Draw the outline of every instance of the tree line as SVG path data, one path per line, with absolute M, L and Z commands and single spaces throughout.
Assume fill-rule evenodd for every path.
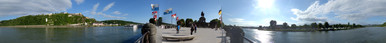
M 109 24 L 118 24 L 122 25 L 133 24 L 140 24 L 142 23 L 138 23 L 130 21 L 117 20 L 106 20 L 102 21 L 99 22 L 101 22 Z
M 309 24 L 311 25 L 305 24 L 302 26 L 297 26 L 294 24 L 291 25 L 291 27 L 297 27 L 310 28 L 322 29 L 335 28 L 344 28 L 348 29 L 349 28 L 353 28 L 364 27 L 364 26 L 357 24 L 354 23 L 350 24 L 351 23 L 343 24 L 333 24 L 331 25 L 327 22 L 322 23 L 318 23 L 314 22 L 314 23 Z
M 78 15 L 66 13 L 54 13 L 51 15 L 47 15 L 43 14 L 37 15 L 30 15 L 19 17 L 15 19 L 5 20 L 0 21 L 0 26 L 7 26 L 22 25 L 45 25 L 49 24 L 54 25 L 66 25 L 70 24 L 85 23 L 90 23 L 90 24 L 94 22 L 96 22 L 96 20 L 92 18 L 87 18 L 80 14 Z

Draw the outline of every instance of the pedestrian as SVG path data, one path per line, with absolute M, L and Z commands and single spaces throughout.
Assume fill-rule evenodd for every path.
M 179 33 L 180 25 L 177 25 L 176 32 L 177 30 L 177 35 Z
M 195 34 L 197 31 L 197 26 L 198 25 L 194 24 L 194 28 Z
M 193 35 L 193 31 L 195 31 L 195 28 L 193 24 L 192 23 L 190 27 L 191 27 L 190 31 L 191 29 L 191 35 Z

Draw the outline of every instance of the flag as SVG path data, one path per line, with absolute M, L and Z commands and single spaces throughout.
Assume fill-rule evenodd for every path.
M 153 18 L 157 18 L 157 15 L 154 15 Z
M 157 17 L 157 15 L 154 15 L 153 17 L 156 22 L 158 20 L 156 19 Z
M 179 16 L 178 18 L 177 16 L 176 20 L 178 21 Z
M 153 11 L 158 11 L 159 9 L 159 5 L 157 4 L 151 4 L 152 10 Z
M 220 9 L 218 14 L 221 15 L 222 11 L 221 9 Z
M 157 15 L 158 12 L 157 11 L 153 11 L 152 14 L 153 15 Z
M 176 14 L 173 14 L 172 17 L 175 18 L 176 18 Z
M 164 15 L 169 14 L 173 13 L 172 12 L 172 8 L 170 8 L 164 11 Z

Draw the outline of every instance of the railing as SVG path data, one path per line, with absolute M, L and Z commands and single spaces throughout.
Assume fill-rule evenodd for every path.
M 253 41 L 249 39 L 244 36 L 242 37 L 250 43 L 256 43 L 254 42 Z
M 247 42 L 251 43 L 255 43 L 255 42 L 249 39 L 244 36 L 246 34 L 242 33 L 244 35 L 242 36 L 246 41 L 247 39 Z M 245 42 L 244 41 L 244 43 L 245 43 Z
M 144 43 L 144 39 L 147 34 L 148 36 L 148 32 L 147 32 L 144 34 L 139 38 L 134 42 L 136 43 Z

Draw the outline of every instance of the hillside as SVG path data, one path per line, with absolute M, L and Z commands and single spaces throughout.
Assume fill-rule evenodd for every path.
M 5 20 L 0 21 L 0 26 L 6 26 L 21 25 L 62 25 L 77 24 L 92 24 L 92 23 L 97 21 L 95 19 L 86 17 L 79 13 L 69 14 L 71 13 L 56 13 L 52 14 L 48 14 L 34 15 L 30 15 L 19 17 L 15 19 Z
M 380 26 L 386 27 L 386 22 L 385 22 Z
M 117 20 L 104 20 L 106 21 L 101 21 L 101 22 L 109 24 L 118 24 L 122 25 L 131 24 L 141 24 L 143 23 L 138 23 L 130 21 Z

